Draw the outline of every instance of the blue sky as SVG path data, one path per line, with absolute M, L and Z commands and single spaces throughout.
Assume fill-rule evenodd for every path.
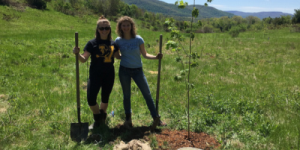
M 230 11 L 230 10 L 246 12 L 252 12 L 273 11 L 277 11 L 287 13 L 294 14 L 294 9 L 300 9 L 300 0 L 213 0 L 212 3 L 208 3 L 210 7 L 211 6 L 217 9 L 225 11 Z M 198 4 L 202 5 L 206 2 L 208 2 L 205 0 L 195 0 L 195 3 Z M 159 0 L 164 2 L 173 4 L 177 1 L 175 0 Z M 194 0 L 183 0 L 186 2 L 190 5 L 194 3 Z

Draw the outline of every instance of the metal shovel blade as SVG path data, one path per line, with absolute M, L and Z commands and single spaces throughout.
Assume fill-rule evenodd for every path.
M 73 141 L 80 142 L 83 140 L 86 140 L 87 139 L 89 130 L 88 127 L 89 126 L 88 123 L 71 123 L 71 138 Z

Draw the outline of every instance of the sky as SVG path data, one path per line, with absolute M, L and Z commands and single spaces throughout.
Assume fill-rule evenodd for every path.
M 212 0 L 212 2 L 207 4 L 210 6 L 223 11 L 232 11 L 253 12 L 266 12 L 273 11 L 287 13 L 293 14 L 295 13 L 294 9 L 300 9 L 300 0 Z M 208 0 L 195 0 L 195 4 L 203 5 Z M 173 4 L 177 1 L 175 0 L 159 0 L 164 2 Z M 194 2 L 194 0 L 183 0 L 184 2 L 188 2 L 189 5 L 192 5 Z

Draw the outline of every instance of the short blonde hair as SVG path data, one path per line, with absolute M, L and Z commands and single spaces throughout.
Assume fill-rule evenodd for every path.
M 121 26 L 123 22 L 128 21 L 131 25 L 131 36 L 132 38 L 136 37 L 136 33 L 137 35 L 136 30 L 137 30 L 133 19 L 131 17 L 127 16 L 122 16 L 124 17 L 120 17 L 117 21 L 117 27 L 116 32 L 120 37 L 124 38 L 124 34 L 122 30 L 121 31 Z

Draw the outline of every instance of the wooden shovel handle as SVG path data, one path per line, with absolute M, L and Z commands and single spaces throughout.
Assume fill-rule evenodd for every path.
M 161 65 L 161 59 L 159 59 L 158 70 L 158 74 L 157 85 L 157 89 L 156 93 L 157 91 L 156 96 L 156 110 L 158 116 L 159 114 L 158 109 L 159 97 L 160 83 L 160 79 Z M 162 35 L 160 35 L 159 51 L 159 53 L 162 53 Z
M 79 53 L 76 53 L 75 58 L 76 56 L 76 87 L 77 103 L 77 108 L 78 122 L 81 123 L 80 116 L 80 97 L 79 82 L 79 66 L 78 57 Z M 78 47 L 78 32 L 76 32 L 75 35 L 75 45 L 77 49 Z

